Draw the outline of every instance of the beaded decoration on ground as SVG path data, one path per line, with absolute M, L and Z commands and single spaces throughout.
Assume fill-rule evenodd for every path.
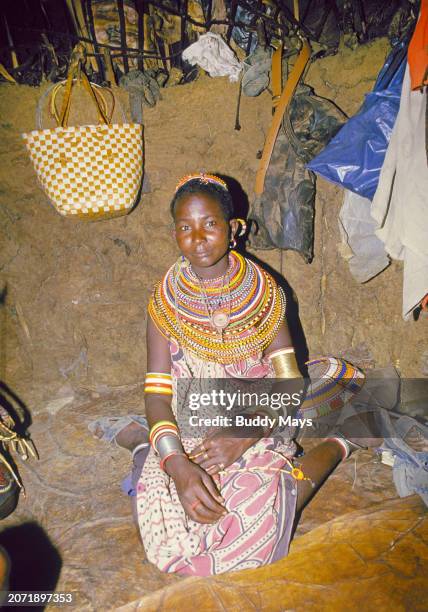
M 342 409 L 346 403 L 356 395 L 365 384 L 365 376 L 363 372 L 342 358 L 328 356 L 306 362 L 310 380 L 305 399 L 299 410 L 299 416 L 306 418 L 317 418 L 325 416 L 333 411 Z

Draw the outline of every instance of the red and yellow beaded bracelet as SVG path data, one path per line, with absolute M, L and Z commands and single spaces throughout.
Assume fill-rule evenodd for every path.
M 173 395 L 172 384 L 172 378 L 171 374 L 165 373 L 151 372 L 146 373 L 144 392 L 147 393 L 152 393 L 166 395 Z

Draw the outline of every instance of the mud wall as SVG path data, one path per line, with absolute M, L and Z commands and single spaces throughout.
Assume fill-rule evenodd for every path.
M 6 295 L 1 311 L 0 377 L 36 412 L 49 403 L 65 404 L 83 390 L 99 395 L 113 388 L 140 385 L 144 377 L 146 305 L 151 285 L 175 259 L 177 251 L 170 232 L 169 203 L 176 181 L 185 174 L 200 169 L 224 173 L 237 179 L 251 200 L 258 161 L 256 155 L 262 147 L 271 116 L 269 94 L 241 100 L 241 131 L 234 131 L 235 111 L 238 87 L 227 80 L 203 76 L 190 85 L 167 88 L 156 107 L 145 111 L 146 171 L 151 189 L 129 216 L 95 223 L 76 222 L 60 217 L 49 204 L 37 181 L 19 134 L 34 129 L 35 106 L 44 89 L 4 84 L 0 86 L 0 119 L 1 164 L 0 219 L 1 229 L 0 279 Z M 338 215 L 342 199 L 342 190 L 318 179 L 316 208 L 315 259 L 307 266 L 295 252 L 258 251 L 257 256 L 284 274 L 297 296 L 301 321 L 311 355 L 358 350 L 373 365 L 397 364 L 405 376 L 427 376 L 427 320 L 404 322 L 401 317 L 402 272 L 400 263 L 394 263 L 383 273 L 363 286 L 355 282 L 339 252 Z M 385 40 L 355 50 L 343 49 L 339 55 L 315 62 L 305 78 L 319 94 L 332 99 L 350 116 L 358 109 L 365 93 L 369 91 L 389 49 Z M 76 122 L 94 122 L 84 100 L 77 105 Z

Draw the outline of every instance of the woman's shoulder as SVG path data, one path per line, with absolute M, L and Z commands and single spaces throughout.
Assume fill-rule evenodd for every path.
M 166 323 L 171 317 L 175 307 L 174 286 L 174 282 L 173 282 L 176 263 L 174 263 L 154 285 L 152 289 L 148 305 L 148 313 L 159 328 L 162 329 L 165 327 Z
M 163 275 L 163 276 L 156 281 L 152 287 L 152 294 L 154 294 L 161 287 L 169 282 L 173 276 L 174 271 L 175 267 L 176 264 L 174 262 L 167 270 Z

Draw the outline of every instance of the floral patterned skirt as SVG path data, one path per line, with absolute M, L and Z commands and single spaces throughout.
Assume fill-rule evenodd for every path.
M 161 571 L 189 575 L 207 576 L 226 572 L 259 567 L 273 562 L 287 555 L 295 516 L 297 491 L 296 482 L 288 473 L 288 463 L 284 457 L 294 454 L 282 441 L 271 438 L 265 438 L 258 441 L 222 473 L 215 478 L 228 512 L 214 524 L 201 524 L 190 519 L 185 513 L 178 496 L 174 482 L 159 466 L 159 459 L 151 448 L 147 455 L 137 483 L 136 510 L 140 532 L 148 560 L 155 564 Z

